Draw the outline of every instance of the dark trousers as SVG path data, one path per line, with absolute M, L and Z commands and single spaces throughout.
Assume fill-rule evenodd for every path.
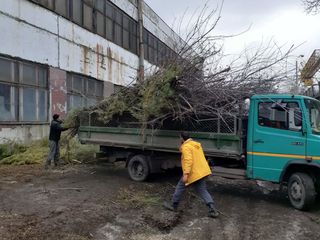
M 54 141 L 50 140 L 49 143 L 49 152 L 48 157 L 46 161 L 45 166 L 49 166 L 52 160 L 54 160 L 54 164 L 57 165 L 59 160 L 60 152 L 59 142 L 58 141 Z
M 205 178 L 203 178 L 189 185 L 192 187 L 193 187 L 199 197 L 204 201 L 206 205 L 214 204 L 214 200 L 213 199 L 207 190 Z M 186 188 L 186 187 L 181 178 L 176 186 L 175 191 L 173 195 L 172 201 L 173 205 L 177 207 L 184 192 Z

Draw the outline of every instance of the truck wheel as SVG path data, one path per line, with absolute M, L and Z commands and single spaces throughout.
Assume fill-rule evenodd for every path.
M 306 210 L 314 203 L 316 194 L 315 187 L 314 183 L 312 179 L 308 174 L 302 173 L 295 173 L 290 176 L 288 186 L 288 195 L 291 203 L 294 208 L 301 210 Z
M 129 159 L 128 167 L 127 165 L 129 175 L 133 181 L 142 181 L 146 180 L 150 172 L 150 170 L 146 157 L 142 155 L 136 155 Z

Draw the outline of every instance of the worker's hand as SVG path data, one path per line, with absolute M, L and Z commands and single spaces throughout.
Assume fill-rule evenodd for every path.
M 184 174 L 182 178 L 183 183 L 187 183 L 188 179 L 188 174 Z

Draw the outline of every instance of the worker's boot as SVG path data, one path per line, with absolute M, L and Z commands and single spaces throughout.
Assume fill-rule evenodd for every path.
M 178 204 L 176 203 L 172 203 L 164 202 L 163 205 L 164 208 L 170 211 L 177 212 L 178 206 Z
M 213 203 L 210 203 L 208 204 L 209 210 L 208 216 L 212 218 L 217 218 L 219 215 L 219 213 L 215 207 Z

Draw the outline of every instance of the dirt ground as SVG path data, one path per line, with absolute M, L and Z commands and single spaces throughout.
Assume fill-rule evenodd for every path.
M 223 214 L 217 219 L 208 218 L 206 206 L 190 192 L 186 193 L 181 205 L 179 213 L 172 213 L 165 210 L 161 207 L 163 200 L 170 199 L 175 184 L 179 176 L 178 171 L 155 175 L 147 182 L 140 183 L 131 181 L 128 177 L 126 170 L 122 164 L 100 164 L 90 165 L 68 165 L 55 170 L 44 171 L 40 165 L 26 166 L 0 166 L 0 239 L 27 240 L 38 239 L 80 240 L 93 239 L 103 240 L 132 239 L 139 240 L 190 239 L 194 240 L 229 239 L 320 239 L 320 208 L 318 203 L 311 212 L 303 212 L 295 210 L 291 207 L 285 194 L 277 191 L 268 191 L 264 188 L 259 187 L 254 181 L 227 180 L 216 177 L 210 177 L 208 183 L 208 189 L 213 194 L 218 208 Z

